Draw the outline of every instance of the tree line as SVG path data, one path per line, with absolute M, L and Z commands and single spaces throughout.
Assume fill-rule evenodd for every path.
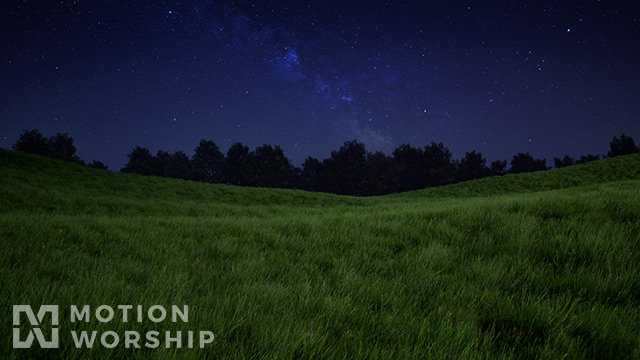
M 38 129 L 24 130 L 18 140 L 12 147 L 14 151 L 19 151 L 44 156 L 51 158 L 75 163 L 101 169 L 108 169 L 108 166 L 100 161 L 94 159 L 91 163 L 87 163 L 76 155 L 76 148 L 74 144 L 74 139 L 67 133 L 62 133 L 58 132 L 54 136 L 48 137 L 43 136 Z
M 482 153 L 474 151 L 468 152 L 460 160 L 454 160 L 451 151 L 441 143 L 432 143 L 423 147 L 414 147 L 408 144 L 399 145 L 390 155 L 380 152 L 369 152 L 363 143 L 354 140 L 346 142 L 337 150 L 332 151 L 328 158 L 321 160 L 308 156 L 300 167 L 293 166 L 280 147 L 266 144 L 257 147 L 253 150 L 239 142 L 233 144 L 224 155 L 214 141 L 202 139 L 191 157 L 181 151 L 172 152 L 160 150 L 153 154 L 146 147 L 136 146 L 128 155 L 128 161 L 120 172 L 176 178 L 195 181 L 257 187 L 290 188 L 347 195 L 370 196 L 419 189 L 509 173 L 520 173 L 547 170 L 546 159 L 536 159 L 528 153 L 519 153 L 513 156 L 507 169 L 507 160 L 498 160 L 488 163 Z M 43 136 L 38 129 L 24 131 L 13 146 L 14 150 L 36 154 L 98 168 L 107 169 L 106 165 L 96 159 L 87 164 L 77 156 L 73 140 L 67 133 L 59 133 L 49 138 Z M 611 157 L 640 152 L 632 138 L 623 134 L 612 139 L 609 152 L 605 156 L 589 154 L 574 159 L 568 155 L 553 158 L 556 168 L 598 160 L 603 157 Z

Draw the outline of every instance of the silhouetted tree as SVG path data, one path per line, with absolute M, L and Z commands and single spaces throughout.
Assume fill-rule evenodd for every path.
M 506 172 L 507 160 L 498 160 L 491 162 L 490 169 L 494 176 L 495 175 L 504 175 Z
M 202 139 L 196 149 L 192 159 L 193 173 L 192 178 L 197 181 L 216 183 L 223 181 L 223 176 L 224 156 L 214 141 Z
M 379 151 L 367 154 L 367 166 L 368 170 L 366 174 L 364 194 L 369 195 L 381 195 L 389 192 L 397 186 L 397 180 L 395 174 L 395 164 L 393 158 Z
M 167 176 L 167 168 L 171 159 L 171 154 L 167 151 L 159 149 L 156 154 L 156 155 L 152 157 L 151 166 L 151 175 L 158 176 L 162 177 Z
M 68 133 L 59 133 L 59 132 L 55 135 L 48 139 L 48 143 L 50 151 L 50 157 L 61 160 L 65 161 L 76 162 L 80 162 L 80 159 L 75 155 L 76 151 L 76 147 L 74 145 L 74 139 L 70 137 Z
M 460 160 L 460 163 L 458 167 L 460 180 L 463 181 L 485 177 L 490 176 L 493 172 L 486 165 L 486 159 L 481 156 L 483 155 L 479 152 L 474 151 L 470 152 L 466 152 L 464 157 Z
M 265 144 L 255 149 L 253 159 L 254 168 L 257 186 L 267 187 L 284 188 L 294 184 L 294 179 L 295 171 L 289 160 L 279 146 L 274 147 L 270 145 Z
M 253 154 L 248 147 L 239 142 L 232 145 L 228 150 L 226 155 L 223 169 L 225 182 L 229 184 L 244 186 L 253 186 L 255 183 L 255 173 L 253 167 Z
M 67 133 L 58 133 L 48 138 L 42 135 L 37 128 L 30 130 L 25 130 L 20 136 L 18 141 L 12 145 L 14 150 L 23 152 L 35 154 L 65 161 L 72 162 L 82 165 L 88 165 L 76 155 L 76 148 L 74 145 L 74 139 Z
M 49 142 L 47 138 L 42 135 L 38 129 L 34 129 L 30 130 L 25 130 L 20 136 L 17 142 L 12 145 L 13 150 L 28 153 L 44 156 L 50 156 L 50 151 Z
M 433 142 L 429 145 L 424 147 L 423 154 L 424 163 L 429 172 L 427 186 L 437 186 L 455 182 L 455 167 L 451 161 L 452 155 L 448 148 L 444 147 L 443 143 L 437 143 Z
M 325 190 L 332 193 L 348 195 L 363 195 L 365 187 L 367 172 L 367 152 L 364 144 L 356 140 L 352 140 L 344 143 L 337 151 L 332 151 L 329 158 L 324 160 L 323 165 L 325 172 L 324 180 Z
M 623 132 L 619 139 L 615 135 L 610 143 L 610 149 L 608 153 L 608 157 L 612 157 L 640 152 L 640 149 L 636 145 L 634 141 L 631 137 L 627 137 Z
M 587 154 L 586 155 L 582 155 L 576 162 L 576 164 L 580 164 L 588 162 L 600 160 L 601 159 L 601 155 Z
M 301 178 L 301 187 L 306 190 L 313 191 L 324 191 L 324 188 L 322 186 L 322 177 L 324 173 L 323 165 L 320 161 L 315 158 L 311 157 L 307 157 L 302 165 Z
M 560 168 L 570 166 L 576 164 L 575 159 L 568 155 L 566 155 L 562 158 L 554 157 L 554 165 L 556 168 Z
M 543 170 L 547 170 L 546 159 L 535 159 L 528 153 L 519 153 L 516 155 L 514 155 L 511 161 L 511 167 L 509 171 L 512 173 L 521 173 L 538 171 Z
M 164 172 L 165 176 L 174 178 L 185 179 L 189 179 L 192 173 L 192 168 L 191 163 L 188 156 L 182 151 L 177 151 L 168 155 L 168 160 Z
M 133 173 L 143 175 L 151 175 L 154 158 L 148 149 L 139 146 L 135 146 L 131 153 L 127 155 L 129 159 L 125 165 L 120 171 L 124 173 Z
M 92 162 L 87 164 L 87 166 L 98 169 L 101 169 L 108 170 L 108 166 L 100 161 L 99 161 L 95 159 Z
M 481 153 L 474 151 L 468 152 L 459 160 L 452 160 L 452 154 L 443 144 L 434 142 L 422 148 L 414 148 L 407 144 L 399 145 L 390 156 L 380 152 L 371 153 L 366 151 L 365 145 L 355 140 L 346 142 L 336 151 L 332 151 L 330 157 L 322 161 L 308 156 L 301 169 L 293 166 L 280 147 L 266 144 L 258 147 L 253 151 L 239 142 L 232 145 L 225 156 L 213 141 L 202 139 L 191 160 L 183 151 L 170 152 L 159 149 L 154 157 L 147 148 L 136 146 L 128 156 L 129 160 L 121 170 L 123 172 L 179 178 L 210 182 L 224 182 L 236 185 L 303 189 L 353 195 L 375 195 L 442 185 L 506 173 L 507 160 L 495 160 L 487 168 L 487 162 Z M 13 145 L 14 150 L 21 151 L 84 164 L 75 154 L 74 140 L 66 133 L 58 133 L 50 138 L 45 137 L 36 129 L 24 131 Z M 535 159 L 528 153 L 517 153 L 511 160 L 510 174 L 546 170 L 546 159 Z M 640 151 L 631 137 L 622 134 L 620 139 L 614 137 L 610 144 L 609 156 L 624 155 Z M 586 154 L 576 160 L 568 155 L 553 158 L 554 164 L 557 168 L 601 159 L 599 155 Z M 106 164 L 94 159 L 88 166 L 107 170 Z
M 426 187 L 428 183 L 428 178 L 429 172 L 424 163 L 424 151 L 420 148 L 415 148 L 407 144 L 401 144 L 392 153 L 394 164 L 395 177 L 397 178 L 397 183 L 396 188 L 390 191 L 405 191 L 418 189 Z
M 288 188 L 299 189 L 303 189 L 302 174 L 302 167 L 292 166 L 293 175 L 292 176 L 291 182 Z

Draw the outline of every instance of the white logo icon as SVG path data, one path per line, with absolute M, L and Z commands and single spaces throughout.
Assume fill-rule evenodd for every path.
M 36 318 L 30 305 L 13 305 L 13 348 L 30 348 L 33 342 L 35 336 L 41 348 L 58 348 L 59 339 L 58 334 L 58 305 L 41 305 Z M 25 340 L 23 342 L 20 337 L 20 313 L 25 313 L 33 329 L 30 330 Z M 47 342 L 40 326 L 46 313 L 51 313 L 51 322 L 52 326 L 51 333 L 51 340 Z

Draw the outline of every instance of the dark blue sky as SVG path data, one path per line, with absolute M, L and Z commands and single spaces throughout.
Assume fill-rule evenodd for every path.
M 0 147 L 10 148 L 23 129 L 38 128 L 46 135 L 65 131 L 75 138 L 80 158 L 102 160 L 115 170 L 123 166 L 135 144 L 156 149 L 193 151 L 201 137 L 214 140 L 224 151 L 237 140 L 252 147 L 265 143 L 281 145 L 296 165 L 309 156 L 324 158 L 345 141 L 357 138 L 371 150 L 390 152 L 403 142 L 418 146 L 443 141 L 459 159 L 466 151 L 479 150 L 490 160 L 510 158 L 514 153 L 527 151 L 537 157 L 606 152 L 609 139 L 624 132 L 640 141 L 640 12 L 632 1 L 547 1 L 523 2 L 441 1 L 437 2 L 275 1 L 8 1 L 0 3 L 0 108 L 3 113 L 0 129 Z

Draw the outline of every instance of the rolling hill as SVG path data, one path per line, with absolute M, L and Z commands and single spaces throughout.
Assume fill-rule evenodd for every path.
M 273 358 L 549 358 L 587 359 L 640 358 L 640 153 L 543 172 L 486 178 L 447 186 L 378 197 L 360 198 L 300 191 L 238 187 L 116 173 L 0 149 L 0 307 L 6 311 L 1 328 L 2 358 Z M 60 351 L 41 349 L 12 349 L 10 308 L 14 304 L 59 304 L 65 316 L 71 305 L 132 304 L 189 305 L 189 323 L 118 322 L 104 323 L 60 322 Z M 215 333 L 215 341 L 202 349 L 147 348 L 75 349 L 69 331 L 112 330 L 120 334 L 134 327 L 137 331 L 207 329 Z

